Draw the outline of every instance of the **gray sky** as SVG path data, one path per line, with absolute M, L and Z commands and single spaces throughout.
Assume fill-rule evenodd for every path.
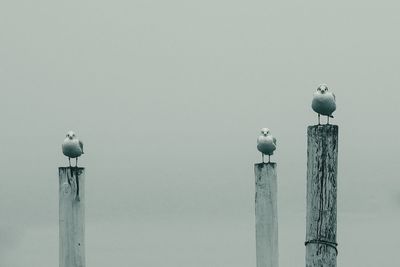
M 61 143 L 70 128 L 85 142 L 85 153 L 80 164 L 86 167 L 87 266 L 104 267 L 116 262 L 118 266 L 213 267 L 255 266 L 254 209 L 254 183 L 253 164 L 262 158 L 255 148 L 260 127 L 269 127 L 278 140 L 278 149 L 273 158 L 278 164 L 280 267 L 304 266 L 306 159 L 306 127 L 318 121 L 310 106 L 312 94 L 320 83 L 326 83 L 337 96 L 338 109 L 332 122 L 340 126 L 339 135 L 338 266 L 395 266 L 399 249 L 400 183 L 398 175 L 400 74 L 399 4 L 395 1 L 368 3 L 364 1 L 292 1 L 288 3 L 226 0 L 180 1 L 141 0 L 131 1 L 20 1 L 2 0 L 0 4 L 0 93 L 1 134 L 0 173 L 0 265 L 17 267 L 34 266 L 50 267 L 58 265 L 58 166 L 65 166 L 68 160 L 61 154 Z

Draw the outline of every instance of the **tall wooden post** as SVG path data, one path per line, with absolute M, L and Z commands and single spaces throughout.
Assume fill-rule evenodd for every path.
M 255 184 L 256 188 L 255 201 L 256 233 L 256 249 L 257 267 L 279 267 L 278 258 L 278 227 L 277 204 L 277 182 L 276 163 L 260 163 L 254 165 L 255 175 Z
M 59 170 L 59 267 L 85 267 L 85 247 L 84 234 L 85 230 L 84 219 L 84 206 L 85 200 L 84 195 L 85 189 L 84 184 L 85 168 L 67 167 L 60 167 Z
M 307 190 L 307 205 L 306 228 L 306 267 L 336 267 L 337 249 L 336 237 L 337 229 L 337 172 L 338 150 L 338 125 L 316 125 L 308 127 Z

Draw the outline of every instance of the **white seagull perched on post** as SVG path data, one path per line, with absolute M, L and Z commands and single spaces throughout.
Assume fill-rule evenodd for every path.
M 314 111 L 318 113 L 318 126 L 320 123 L 320 115 L 324 115 L 327 116 L 327 124 L 329 124 L 329 117 L 333 118 L 332 114 L 336 109 L 336 100 L 335 96 L 332 92 L 328 92 L 328 88 L 326 84 L 323 84 L 319 86 L 314 94 L 312 102 L 312 108 Z
M 69 161 L 69 165 L 71 168 L 71 163 L 70 159 L 75 157 L 76 161 L 76 166 L 77 168 L 78 157 L 82 155 L 84 153 L 83 150 L 83 142 L 78 139 L 77 139 L 75 134 L 73 131 L 69 131 L 67 134 L 65 139 L 62 145 L 62 150 L 64 155 L 68 157 Z
M 269 156 L 269 159 L 268 164 L 270 161 L 270 157 L 273 153 L 276 148 L 276 138 L 274 137 L 270 134 L 270 130 L 267 128 L 262 128 L 261 131 L 261 135 L 258 137 L 257 142 L 257 148 L 262 154 L 262 161 L 264 164 L 264 154 Z

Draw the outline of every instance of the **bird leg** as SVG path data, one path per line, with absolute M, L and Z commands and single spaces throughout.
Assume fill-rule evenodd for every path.
M 327 124 L 329 124 L 329 116 L 327 116 Z
M 269 156 L 269 159 L 268 163 L 270 163 L 270 155 L 267 156 Z
M 78 161 L 78 157 L 76 157 L 76 167 L 75 165 L 76 169 L 78 166 L 77 165 Z
M 70 157 L 68 158 L 69 160 L 69 167 L 71 167 L 71 164 Z
M 264 154 L 262 152 L 262 163 L 264 163 Z
M 320 114 L 318 114 L 318 125 L 320 125 Z

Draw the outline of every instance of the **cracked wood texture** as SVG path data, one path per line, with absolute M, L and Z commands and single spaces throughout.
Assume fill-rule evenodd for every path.
M 307 174 L 307 205 L 306 228 L 306 241 L 316 241 L 306 245 L 306 267 L 336 267 L 336 262 L 337 254 L 335 249 L 337 228 L 337 172 L 338 150 L 338 125 L 316 125 L 308 127 Z M 315 240 L 324 240 L 321 243 Z
M 255 173 L 255 188 L 256 186 L 255 200 L 256 236 L 256 251 L 257 267 L 278 267 L 278 229 L 277 206 L 277 182 L 276 163 L 260 163 L 254 165 Z
M 85 267 L 85 263 L 84 220 L 84 194 L 85 190 L 84 185 L 85 168 L 67 167 L 60 167 L 59 170 L 59 267 Z

